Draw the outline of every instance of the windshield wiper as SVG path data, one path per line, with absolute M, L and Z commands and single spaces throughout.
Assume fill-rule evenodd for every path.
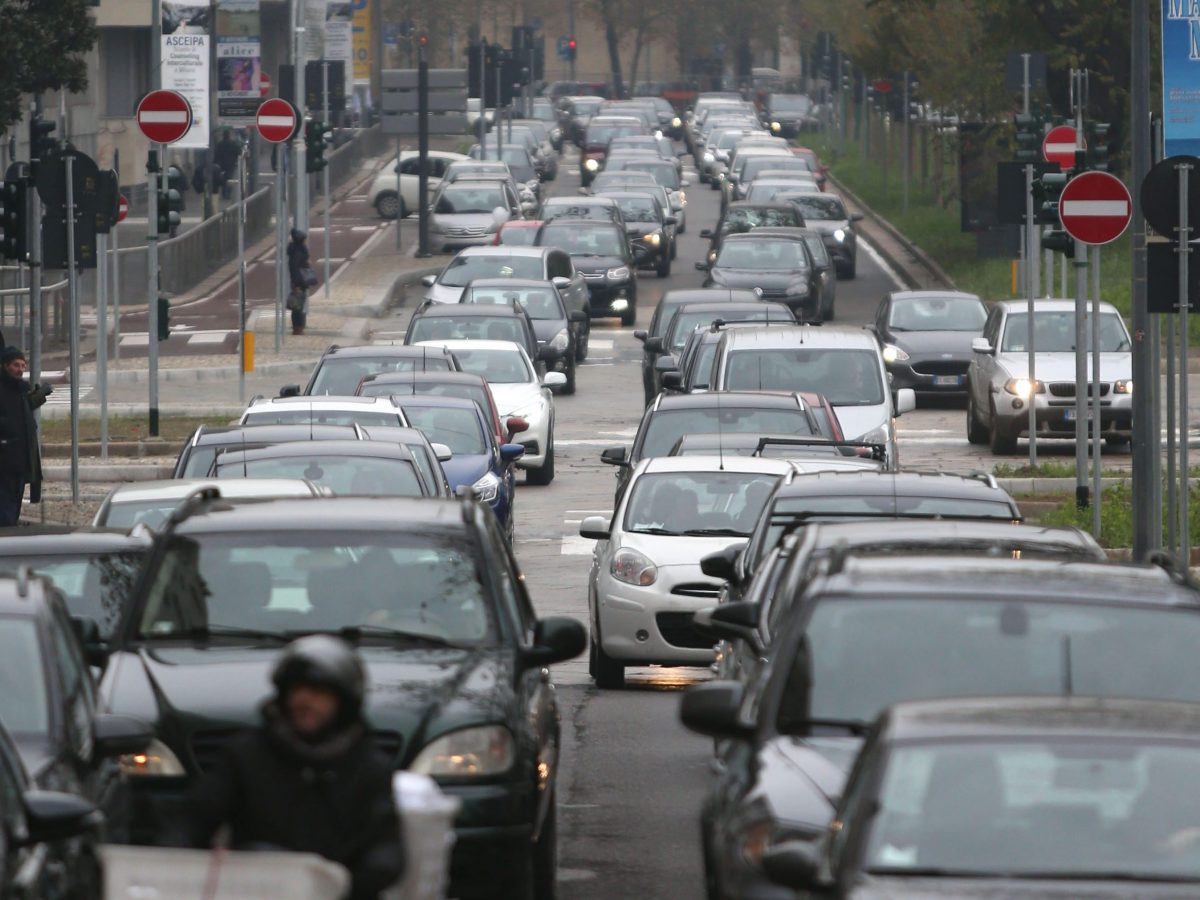
M 631 529 L 631 532 L 635 533 L 657 535 L 676 536 L 680 536 L 681 532 L 676 531 L 658 526 L 647 526 L 647 527 Z
M 959 869 L 929 866 L 915 866 L 909 867 L 897 865 L 895 866 L 876 866 L 865 869 L 865 873 L 873 876 L 896 877 L 954 877 L 977 878 L 999 878 L 1012 877 L 1007 873 L 982 871 L 971 869 Z
M 748 532 L 743 531 L 731 528 L 703 528 L 699 529 L 688 529 L 682 533 L 686 536 L 729 536 L 744 537 L 748 536 Z
M 460 645 L 438 636 L 426 633 L 414 632 L 382 626 L 367 624 L 348 626 L 335 630 L 338 635 L 348 641 L 358 643 L 365 637 L 383 637 L 395 640 L 439 648 L 461 649 Z
M 195 627 L 180 633 L 161 635 L 168 638 L 182 636 L 194 641 L 204 641 L 212 637 L 222 637 L 241 638 L 280 643 L 288 643 L 292 638 L 282 633 L 234 626 L 214 625 Z

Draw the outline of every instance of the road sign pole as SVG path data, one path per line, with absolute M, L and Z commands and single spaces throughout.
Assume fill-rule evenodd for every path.
M 1037 270 L 1038 242 L 1038 230 L 1035 220 L 1033 194 L 1034 166 L 1028 163 L 1025 167 L 1025 248 L 1027 301 L 1027 360 L 1028 380 L 1031 386 L 1036 386 L 1035 321 L 1035 296 L 1039 281 Z M 1032 389 L 1028 401 L 1027 421 L 1029 465 L 1036 475 L 1037 457 L 1037 444 L 1036 391 Z M 1028 116 L 1030 108 L 1030 54 L 1023 53 L 1023 113 Z M 907 72 L 905 89 L 907 93 Z
M 1087 247 L 1079 238 L 1074 239 L 1074 261 L 1076 281 L 1075 302 L 1075 367 L 1076 383 L 1075 387 L 1076 487 L 1076 502 L 1079 509 L 1088 507 L 1087 450 L 1088 429 L 1087 424 L 1087 370 L 1086 341 Z M 1075 118 L 1075 151 L 1082 149 L 1083 121 L 1082 93 L 1072 90 Z M 1072 85 L 1074 89 L 1078 73 L 1072 70 Z
M 402 176 L 400 171 L 401 139 L 397 134 L 396 143 L 396 155 L 395 172 L 397 203 L 396 228 L 396 251 L 402 251 L 402 232 L 401 225 L 403 214 Z
M 79 506 L 79 382 L 82 375 L 80 360 L 80 315 L 78 297 L 78 275 L 76 265 L 75 237 L 74 164 L 74 155 L 64 153 L 66 198 L 65 212 L 69 313 L 71 449 L 70 470 L 72 505 Z
M 100 408 L 100 456 L 105 459 L 108 455 L 107 367 L 108 345 L 108 234 L 100 232 L 97 236 L 97 264 L 96 283 L 97 303 L 96 376 L 98 396 Z
M 903 121 L 902 138 L 903 142 L 902 155 L 902 211 L 907 213 L 909 204 L 910 137 L 909 122 L 910 118 L 909 73 L 906 69 L 903 74 L 904 80 L 902 99 L 903 107 Z
M 149 432 L 152 437 L 157 437 L 159 433 L 158 382 L 158 245 L 157 214 L 158 174 L 159 166 L 156 145 L 151 144 L 147 165 L 147 222 L 148 340 L 147 346 L 149 395 Z
M 1166 482 L 1167 532 L 1165 546 L 1173 553 L 1177 551 L 1178 530 L 1176 452 L 1176 384 L 1175 318 L 1165 314 L 1163 321 L 1166 331 L 1165 337 L 1166 375 L 1166 447 L 1167 469 Z
M 324 245 L 324 294 L 327 299 L 330 295 L 331 263 L 330 201 L 330 179 L 329 168 L 327 163 L 322 170 Z M 329 60 L 322 58 L 323 121 L 328 127 L 330 122 L 329 85 Z
M 1094 245 L 1091 249 L 1092 305 L 1091 338 L 1092 348 L 1092 386 L 1091 397 L 1092 435 L 1092 494 L 1093 534 L 1099 541 L 1101 526 L 1101 511 L 1102 495 L 1101 491 L 1102 441 L 1100 388 L 1101 380 L 1100 325 L 1100 247 Z
M 429 247 L 428 174 L 429 132 L 429 93 L 428 66 L 425 46 L 421 44 L 418 48 L 418 150 L 419 154 L 418 169 L 418 257 L 425 258 L 432 256 Z
M 1189 493 L 1189 455 L 1188 322 L 1189 303 L 1188 286 L 1190 239 L 1188 182 L 1190 177 L 1191 163 L 1183 162 L 1177 166 L 1179 190 L 1179 229 L 1178 233 L 1179 275 L 1179 310 L 1178 314 L 1180 338 L 1179 375 L 1179 475 L 1180 485 L 1178 506 L 1179 520 L 1179 566 L 1182 573 L 1187 574 L 1190 560 Z
M 37 191 L 31 190 L 27 191 L 30 252 L 29 266 L 30 272 L 29 305 L 30 327 L 30 373 L 32 383 L 39 383 L 41 372 L 42 331 L 42 298 L 41 293 L 43 270 L 42 204 Z M 40 142 L 36 138 L 36 132 L 31 131 L 30 153 L 31 157 L 31 174 L 36 174 Z M 35 92 L 32 105 L 31 126 L 41 118 L 42 102 L 40 93 Z
M 243 143 L 239 153 L 237 179 L 237 215 L 239 328 L 239 397 L 241 402 L 245 403 L 245 376 L 247 365 L 247 314 L 245 242 L 245 172 L 246 148 Z
M 111 256 L 110 267 L 112 274 L 112 303 L 113 307 L 112 350 L 114 360 L 119 361 L 120 357 L 120 287 L 119 270 L 120 266 L 119 247 L 119 222 L 111 229 Z
M 276 218 L 277 228 L 276 251 L 276 294 L 274 330 L 275 334 L 275 353 L 281 352 L 284 326 L 284 304 L 289 287 L 286 257 L 287 211 L 287 187 L 289 154 L 287 144 L 281 144 L 277 155 L 276 194 Z
M 301 0 L 291 0 L 291 10 L 293 29 L 293 100 L 298 113 L 298 121 L 303 124 L 306 108 L 305 79 L 306 59 L 304 46 L 305 30 Z M 309 222 L 308 199 L 308 183 L 304 140 L 293 142 L 294 214 L 295 227 L 307 233 Z

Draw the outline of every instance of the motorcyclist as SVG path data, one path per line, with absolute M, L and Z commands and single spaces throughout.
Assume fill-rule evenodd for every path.
M 229 846 L 234 849 L 271 849 L 315 853 L 345 866 L 352 876 L 351 900 L 369 900 L 400 879 L 405 863 L 398 816 L 392 797 L 393 767 L 375 745 L 362 712 L 365 687 L 364 668 L 357 654 L 344 641 L 329 635 L 310 635 L 292 642 L 283 652 L 271 677 L 277 693 L 261 707 L 262 724 L 232 740 L 221 763 L 197 782 L 191 799 L 190 840 L 193 846 L 208 847 L 222 826 L 229 826 Z

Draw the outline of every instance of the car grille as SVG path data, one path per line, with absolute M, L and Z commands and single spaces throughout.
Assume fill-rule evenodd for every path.
M 710 649 L 713 645 L 713 641 L 703 636 L 697 632 L 692 623 L 692 612 L 661 612 L 656 615 L 656 624 L 663 639 L 672 646 L 690 649 Z
M 913 371 L 919 374 L 932 376 L 943 375 L 952 375 L 961 376 L 967 373 L 970 363 L 966 361 L 952 361 L 928 360 L 919 362 L 913 365 Z
M 191 738 L 191 753 L 196 766 L 201 773 L 211 771 L 221 759 L 228 741 L 241 732 L 240 728 L 195 732 Z M 374 731 L 373 735 L 377 748 L 394 764 L 399 765 L 403 741 L 402 736 L 398 733 L 390 731 Z
M 760 296 L 765 299 L 768 298 L 784 298 L 788 296 L 786 289 L 766 288 L 762 288 Z
M 686 583 L 677 585 L 672 589 L 671 593 L 676 595 L 699 598 L 712 599 L 718 598 L 721 589 L 719 584 L 708 582 L 702 582 L 698 583 Z
M 479 237 L 487 234 L 489 229 L 485 226 L 447 226 L 443 229 L 443 233 L 448 236 Z
M 522 445 L 525 449 L 525 455 L 535 456 L 540 455 L 540 447 L 538 441 L 534 440 L 526 442 L 522 442 Z
M 583 272 L 582 275 L 584 279 L 588 281 L 601 280 L 605 279 L 606 273 L 602 272 L 591 273 Z
M 1049 392 L 1052 396 L 1059 397 L 1068 397 L 1072 398 L 1076 396 L 1076 386 L 1074 382 L 1055 382 L 1048 385 Z M 1100 386 L 1100 396 L 1108 396 L 1111 385 L 1103 382 Z M 1090 383 L 1087 389 L 1087 396 L 1091 397 L 1092 387 Z

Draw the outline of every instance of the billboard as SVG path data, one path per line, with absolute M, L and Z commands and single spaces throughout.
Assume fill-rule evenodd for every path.
M 161 84 L 163 89 L 174 90 L 186 97 L 192 108 L 193 123 L 187 134 L 171 146 L 188 149 L 208 149 L 212 124 L 210 120 L 210 82 L 209 49 L 211 12 L 208 2 L 177 2 L 173 0 L 162 0 L 162 71 Z
M 1164 139 L 1166 156 L 1187 155 L 1200 155 L 1200 4 L 1193 0 L 1162 0 L 1162 58 Z
M 217 116 L 220 124 L 242 127 L 253 125 L 257 109 L 261 101 L 261 37 L 259 0 L 217 0 L 215 31 L 217 78 Z
M 356 84 L 369 84 L 371 79 L 373 48 L 371 0 L 351 0 L 353 9 L 352 32 L 353 58 L 353 79 Z

